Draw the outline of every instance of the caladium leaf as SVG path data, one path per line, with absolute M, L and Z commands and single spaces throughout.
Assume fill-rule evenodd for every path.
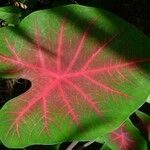
M 147 150 L 147 144 L 146 142 L 137 128 L 136 129 L 134 125 L 133 125 L 129 119 L 117 129 L 114 131 L 110 133 L 105 136 L 105 142 L 111 149 L 120 150 L 136 150 L 134 149 L 139 150 Z
M 132 120 L 127 119 L 119 128 L 103 137 L 103 141 L 104 140 L 106 145 L 110 145 L 108 146 L 112 149 L 121 150 L 125 150 L 130 149 L 130 150 L 134 149 L 139 150 L 145 150 L 149 149 L 150 133 L 150 116 L 146 115 L 146 114 L 139 111 L 136 111 L 136 115 L 134 112 L 134 115 L 131 117 L 129 118 Z
M 0 30 L 1 41 L 0 50 L 0 64 L 12 70 L 12 76 L 20 77 L 30 80 L 32 84 L 31 88 L 25 93 L 17 97 L 6 103 L 0 112 L 0 137 L 2 141 L 6 146 L 15 148 L 22 147 L 33 144 L 52 144 L 70 140 L 92 140 L 102 135 L 111 131 L 116 128 L 134 111 L 145 102 L 150 90 L 149 71 L 148 65 L 150 59 L 148 55 L 149 45 L 149 39 L 139 31 L 127 23 L 112 14 L 100 9 L 93 8 L 76 5 L 70 5 L 49 10 L 39 11 L 32 14 L 25 18 L 21 23 L 19 28 L 26 31 L 26 35 L 16 34 L 17 30 L 6 29 Z
M 150 116 L 142 112 L 138 111 L 135 113 L 139 116 L 143 123 L 145 128 L 147 129 L 147 134 L 149 142 L 150 144 Z M 150 145 L 149 146 L 150 148 Z

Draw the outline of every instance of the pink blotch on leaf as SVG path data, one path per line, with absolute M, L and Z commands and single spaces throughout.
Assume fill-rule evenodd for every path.
M 123 125 L 115 131 L 110 134 L 111 143 L 113 143 L 117 145 L 118 149 L 119 150 L 136 150 L 135 145 L 136 143 L 133 139 L 130 133 L 125 129 L 125 125 Z

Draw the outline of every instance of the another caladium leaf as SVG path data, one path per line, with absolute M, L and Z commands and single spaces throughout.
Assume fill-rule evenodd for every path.
M 20 9 L 16 8 L 8 7 L 1 7 L 0 10 L 0 19 L 2 19 L 6 21 L 8 21 L 6 22 L 10 25 L 16 25 L 20 23 L 21 12 Z
M 150 95 L 149 95 L 146 101 L 149 103 L 150 103 Z
M 106 145 L 105 143 L 101 149 L 102 150 L 112 150 L 108 147 L 107 143 Z
M 116 128 L 134 111 L 144 102 L 150 91 L 150 82 L 148 78 L 148 65 L 150 59 L 148 55 L 149 45 L 149 39 L 144 35 L 133 27 L 120 19 L 109 13 L 100 9 L 85 7 L 77 5 L 72 5 L 49 10 L 39 11 L 32 14 L 27 17 L 22 22 L 19 28 L 27 33 L 23 35 L 17 33 L 18 29 L 15 30 L 7 29 L 0 30 L 1 41 L 0 50 L 0 62 L 4 67 L 9 66 L 13 70 L 12 75 L 17 77 L 26 78 L 32 82 L 32 87 L 25 93 L 20 96 L 15 98 L 4 105 L 0 112 L 0 137 L 3 143 L 9 147 L 22 147 L 33 144 L 52 144 L 62 142 L 68 140 L 91 140 L 111 131 Z
M 144 126 L 147 130 L 148 139 L 150 142 L 150 116 L 142 112 L 138 111 L 136 113 L 142 121 L 144 125 Z M 149 144 L 149 146 L 150 146 L 150 145 Z
M 130 120 L 127 120 L 126 122 L 117 129 L 114 131 L 110 133 L 106 136 L 105 135 L 106 140 L 105 138 L 105 142 L 111 149 L 118 150 L 147 150 L 147 146 L 146 142 L 137 128 L 132 124 Z

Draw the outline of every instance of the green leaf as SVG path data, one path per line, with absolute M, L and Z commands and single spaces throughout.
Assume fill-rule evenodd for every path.
M 101 149 L 102 150 L 112 150 L 108 147 L 107 143 L 106 145 L 105 143 Z
M 149 103 L 150 103 L 150 95 L 149 95 L 146 101 Z
M 136 112 L 137 114 L 143 122 L 144 125 L 147 130 L 149 140 L 150 142 L 150 116 L 145 114 L 145 113 L 138 111 Z
M 60 143 L 64 141 L 81 140 L 93 140 L 117 128 L 133 112 L 144 103 L 150 91 L 149 69 L 149 49 L 150 43 L 148 38 L 134 27 L 108 12 L 99 9 L 77 5 L 71 5 L 60 7 L 49 10 L 38 11 L 25 18 L 17 29 L 7 28 L 0 30 L 0 44 L 0 61 L 1 65 L 6 65 L 14 71 L 8 74 L 20 78 L 26 78 L 32 82 L 32 87 L 25 93 L 17 97 L 6 103 L 0 112 L 0 138 L 4 144 L 8 147 L 14 148 L 23 147 L 34 144 L 53 144 Z
M 0 10 L 0 19 L 2 19 L 8 22 L 8 24 L 18 25 L 20 22 L 21 12 L 18 8 L 10 7 L 1 7 Z

